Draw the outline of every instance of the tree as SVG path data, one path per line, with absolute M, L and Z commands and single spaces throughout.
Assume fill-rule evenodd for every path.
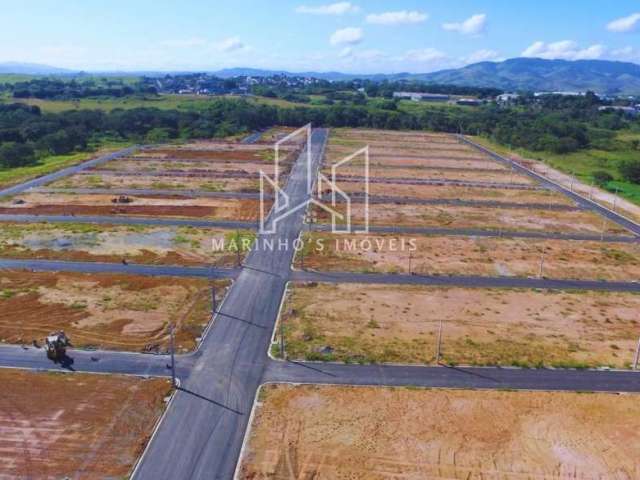
M 618 168 L 620 173 L 624 179 L 628 181 L 633 183 L 640 184 L 640 159 L 634 159 L 621 162 Z
M 613 180 L 613 176 L 607 172 L 602 170 L 598 170 L 594 172 L 593 172 L 592 176 L 594 181 L 597 185 L 601 187 L 605 187 L 609 182 Z
M 30 165 L 34 164 L 36 161 L 34 150 L 30 145 L 12 142 L 8 142 L 0 145 L 0 167 L 5 168 L 12 168 Z

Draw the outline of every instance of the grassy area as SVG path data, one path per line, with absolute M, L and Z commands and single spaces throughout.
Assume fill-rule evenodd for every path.
M 44 112 L 55 113 L 71 110 L 95 110 L 110 111 L 115 109 L 154 108 L 170 110 L 192 110 L 202 108 L 219 97 L 191 95 L 180 95 L 169 94 L 158 96 L 135 96 L 119 98 L 85 98 L 73 100 L 48 100 L 32 98 L 26 99 L 16 99 L 5 96 L 0 98 L 0 103 L 13 103 L 17 102 L 40 107 Z M 258 97 L 246 97 L 224 96 L 228 99 L 245 99 L 252 103 L 276 106 L 284 108 L 291 108 L 309 105 L 276 98 Z
M 131 145 L 128 143 L 123 143 L 111 142 L 107 144 L 101 145 L 98 151 L 82 152 L 65 155 L 50 156 L 40 160 L 37 165 L 8 169 L 0 169 L 0 187 L 4 187 L 19 183 L 27 180 L 48 174 L 52 172 L 84 161 L 94 156 L 99 152 L 113 151 Z
M 593 173 L 597 171 L 605 171 L 615 179 L 606 185 L 606 189 L 613 192 L 618 190 L 621 197 L 640 205 L 640 185 L 627 182 L 622 179 L 618 170 L 618 166 L 622 161 L 634 159 L 640 157 L 640 151 L 633 148 L 632 140 L 640 140 L 640 132 L 624 131 L 617 134 L 615 144 L 617 149 L 609 151 L 594 149 L 583 150 L 567 154 L 558 154 L 541 150 L 536 152 L 520 148 L 510 149 L 485 137 L 475 137 L 474 140 L 501 154 L 507 155 L 513 153 L 525 158 L 540 160 L 554 168 L 565 173 L 574 175 L 586 184 L 591 184 L 593 180 Z

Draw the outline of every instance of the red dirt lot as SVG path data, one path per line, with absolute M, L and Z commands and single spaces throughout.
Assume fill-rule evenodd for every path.
M 0 369 L 0 380 L 3 386 L 3 393 L 0 397 L 0 479 L 60 479 L 64 478 L 85 479 L 124 478 L 129 475 L 136 460 L 140 456 L 165 405 L 163 400 L 171 388 L 167 379 L 143 379 L 124 376 L 27 372 L 22 370 Z
M 113 204 L 113 195 L 93 194 L 87 195 L 50 193 L 28 193 L 17 196 L 11 201 L 0 201 L 0 214 L 57 214 L 80 215 L 130 215 L 184 217 L 200 217 L 226 220 L 257 221 L 259 214 L 259 201 L 251 199 L 193 198 L 182 196 L 171 197 L 158 195 L 154 196 L 129 196 L 134 202 L 127 204 Z M 17 205 L 13 202 L 18 198 L 26 203 Z
M 239 475 L 239 479 L 358 480 L 407 479 L 452 480 L 539 480 L 564 479 L 599 480 L 628 480 L 640 478 L 640 443 L 636 440 L 640 427 L 640 403 L 636 395 L 450 390 L 434 390 L 411 388 L 269 385 L 262 389 Z
M 573 203 L 565 196 L 549 190 L 523 190 L 492 188 L 484 188 L 431 185 L 390 184 L 378 183 L 369 183 L 369 190 L 371 195 L 381 195 L 407 197 L 423 199 L 450 199 L 496 201 L 515 203 L 531 203 L 572 205 Z M 339 188 L 347 193 L 363 191 L 363 185 L 358 182 L 337 182 Z
M 43 343 L 45 337 L 53 331 L 64 330 L 69 336 L 74 346 L 81 348 L 91 347 L 124 351 L 166 351 L 169 343 L 168 323 L 176 323 L 176 350 L 183 352 L 193 349 L 211 319 L 211 285 L 204 279 L 107 274 L 84 274 L 78 273 L 14 271 L 0 271 L 0 341 L 15 344 Z M 229 281 L 215 281 L 218 299 L 222 298 Z

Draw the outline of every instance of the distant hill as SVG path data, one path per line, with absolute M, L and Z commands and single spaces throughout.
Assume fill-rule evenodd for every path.
M 380 81 L 385 80 L 412 80 L 433 83 L 480 87 L 493 87 L 508 91 L 579 91 L 592 90 L 598 93 L 621 95 L 633 94 L 640 95 L 640 65 L 632 63 L 600 60 L 583 60 L 573 61 L 532 58 L 516 58 L 498 62 L 484 62 L 468 65 L 464 67 L 421 74 L 410 73 L 378 74 L 350 74 L 332 71 L 328 72 L 290 72 L 282 70 L 270 70 L 250 68 L 230 68 L 207 72 L 225 78 L 243 75 L 254 76 L 269 76 L 276 75 L 312 77 L 334 81 L 338 80 L 367 79 Z M 11 73 L 33 75 L 69 75 L 80 74 L 71 70 L 36 64 L 9 62 L 0 64 L 0 74 Z M 96 72 L 102 75 L 136 75 L 163 76 L 169 73 L 190 73 L 185 71 L 177 72 L 103 72 Z
M 580 60 L 576 61 L 556 60 L 549 60 L 534 58 L 515 58 L 500 62 L 483 62 L 470 65 L 457 69 L 445 70 L 422 75 L 411 75 L 410 78 L 436 83 L 500 88 L 504 90 L 561 91 L 579 91 L 592 90 L 599 93 L 610 94 L 640 94 L 640 65 L 632 63 L 600 60 Z
M 71 70 L 39 64 L 14 62 L 4 62 L 0 64 L 0 74 L 10 74 L 33 75 L 71 74 L 75 72 Z
M 573 61 L 530 58 L 515 58 L 500 62 L 482 62 L 455 69 L 443 70 L 431 73 L 421 74 L 404 73 L 367 75 L 347 74 L 336 72 L 312 72 L 290 73 L 283 71 L 275 71 L 252 69 L 227 69 L 212 73 L 222 76 L 248 75 L 257 76 L 265 76 L 277 74 L 286 75 L 308 76 L 330 80 L 347 80 L 357 78 L 377 80 L 413 80 L 431 83 L 481 87 L 493 87 L 505 90 L 552 91 L 580 91 L 591 90 L 605 94 L 640 94 L 640 65 L 632 63 L 600 60 L 585 60 Z

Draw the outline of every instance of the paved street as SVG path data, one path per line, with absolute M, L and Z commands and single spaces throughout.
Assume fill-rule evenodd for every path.
M 162 424 L 133 476 L 139 479 L 230 479 L 233 475 L 256 392 L 267 364 L 267 351 L 290 269 L 293 252 L 292 247 L 271 252 L 257 247 L 250 253 L 241 272 L 229 292 L 208 334 L 202 342 L 199 355 L 190 377 L 183 384 L 184 390 L 178 391 Z M 304 152 L 293 168 L 286 189 L 291 205 L 303 204 L 309 196 L 306 188 L 307 168 Z M 302 227 L 304 209 L 300 209 L 277 224 L 276 235 L 260 236 L 259 240 L 267 238 L 282 242 L 292 242 L 297 238 Z M 317 167 L 327 136 L 326 130 L 314 130 L 312 140 L 313 172 Z

